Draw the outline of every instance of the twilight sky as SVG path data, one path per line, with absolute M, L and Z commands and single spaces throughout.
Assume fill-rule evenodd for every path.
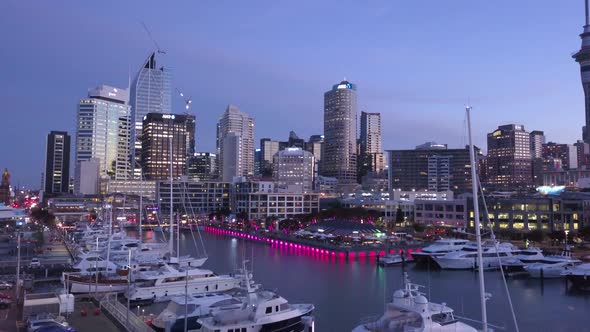
M 234 1 L 212 0 L 189 1 L 56 1 L 2 0 L 0 4 L 0 168 L 9 167 L 14 183 L 38 188 L 41 180 L 46 136 L 50 130 L 67 130 L 74 138 L 76 105 L 89 89 L 102 83 L 126 88 L 129 72 L 134 76 L 154 45 L 141 26 L 142 20 L 149 26 L 154 37 L 167 54 L 163 61 L 173 69 L 173 86 L 193 97 L 192 111 L 197 117 L 197 151 L 213 151 L 215 144 L 215 124 L 229 102 L 255 117 L 255 139 L 266 137 L 284 140 L 292 129 L 305 138 L 323 131 L 323 93 L 345 77 L 358 85 L 359 111 L 382 112 L 383 149 L 406 149 L 427 141 L 435 141 L 459 148 L 467 142 L 463 107 L 469 99 L 473 107 L 473 125 L 476 144 L 485 148 L 485 135 L 501 124 L 520 122 L 528 130 L 544 130 L 548 140 L 567 143 L 580 139 L 584 118 L 583 97 L 578 66 L 569 54 L 579 49 L 584 16 L 584 0 L 507 0 L 485 1 L 462 0 L 364 1 Z M 183 100 L 175 94 L 172 108 L 179 113 L 183 111 Z

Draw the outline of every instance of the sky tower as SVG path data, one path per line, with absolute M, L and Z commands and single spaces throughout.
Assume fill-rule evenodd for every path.
M 583 32 L 580 36 L 582 40 L 581 49 L 573 55 L 573 59 L 580 64 L 581 78 L 583 88 L 585 97 L 585 125 L 583 128 L 583 141 L 590 144 L 590 66 L 590 25 L 589 4 L 589 0 L 585 0 L 585 23 Z

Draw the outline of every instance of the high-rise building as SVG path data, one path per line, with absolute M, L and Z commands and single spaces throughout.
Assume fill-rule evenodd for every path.
M 384 170 L 384 157 L 382 149 L 381 128 L 381 113 L 375 113 L 361 112 L 360 127 L 360 131 L 359 178 L 360 179 L 369 172 L 379 174 Z
M 450 190 L 456 193 L 463 193 L 471 190 L 470 157 L 468 148 L 460 149 L 447 149 L 445 145 L 438 145 L 438 144 L 429 149 L 424 146 L 419 146 L 413 150 L 391 150 L 387 151 L 389 155 L 389 191 L 398 190 L 409 191 L 413 190 L 446 191 Z M 476 148 L 476 155 L 480 154 L 479 149 Z
M 321 173 L 323 176 L 334 177 L 338 179 L 341 191 L 349 191 L 354 190 L 357 186 L 357 156 L 356 151 L 357 129 L 357 102 L 356 85 L 346 81 L 342 81 L 324 94 L 324 144 L 322 156 L 322 166 Z
M 171 90 L 171 73 L 170 69 L 162 66 L 158 67 L 156 60 L 156 53 L 152 52 L 145 61 L 132 83 L 130 99 L 131 111 L 131 120 L 133 123 L 131 130 L 132 139 L 131 148 L 131 160 L 134 178 L 139 179 L 140 175 L 142 148 L 141 136 L 143 132 L 142 128 L 143 118 L 149 113 L 159 113 L 168 114 L 172 113 Z
M 314 157 L 312 153 L 298 148 L 287 148 L 287 149 L 280 151 L 274 155 L 274 161 L 273 176 L 277 184 L 279 189 L 285 189 L 290 192 L 294 193 L 313 192 L 314 176 Z
M 218 168 L 224 181 L 231 181 L 234 176 L 252 176 L 254 172 L 254 120 L 245 113 L 241 111 L 235 105 L 229 105 L 218 122 L 217 133 L 217 146 Z M 226 155 L 232 158 L 232 165 L 224 165 L 226 156 L 225 147 L 226 142 L 231 145 L 232 151 Z M 231 138 L 226 141 L 225 137 L 232 134 Z M 229 173 L 225 174 L 226 170 Z
M 538 158 L 542 158 L 543 154 L 543 144 L 545 144 L 545 139 L 544 132 L 542 131 L 535 130 L 530 133 L 531 158 L 534 159 Z
M 217 177 L 217 171 L 216 167 L 217 163 L 217 158 L 216 154 L 208 152 L 197 152 L 192 156 L 188 159 L 188 174 L 189 180 L 197 180 L 201 181 L 213 179 Z
M 85 160 L 81 160 L 77 165 L 75 172 L 75 178 L 74 193 L 77 195 L 96 195 L 100 193 L 100 178 L 99 176 L 101 164 L 101 160 L 96 158 L 92 158 Z
M 561 144 L 550 142 L 542 145 L 542 158 L 547 159 L 556 158 L 561 160 L 561 166 L 564 170 L 568 170 L 577 168 L 578 164 L 578 152 L 576 146 L 568 144 Z
M 195 116 L 186 114 L 174 114 L 148 113 L 144 118 L 142 126 L 142 154 L 141 158 L 142 162 L 143 177 L 147 180 L 165 180 L 170 178 L 170 163 L 172 157 L 172 175 L 175 180 L 187 174 L 187 158 L 194 154 Z M 172 139 L 172 152 L 170 149 L 170 143 Z
M 100 177 L 118 180 L 127 180 L 130 176 L 130 163 L 129 159 L 130 145 L 130 107 L 128 103 L 129 96 L 127 90 L 102 85 L 89 91 L 88 98 L 80 100 L 77 113 L 76 148 L 75 164 L 77 168 L 80 162 L 94 158 L 98 160 Z M 78 178 L 75 183 L 80 183 Z
M 579 51 L 572 56 L 580 65 L 581 78 L 585 99 L 585 125 L 583 128 L 583 141 L 590 144 L 590 17 L 588 0 L 585 0 L 585 23 L 582 34 L 579 35 L 582 40 L 581 47 Z
M 46 194 L 69 193 L 70 161 L 70 137 L 67 132 L 59 131 L 52 131 L 47 135 L 44 180 L 43 190 Z
M 494 187 L 505 188 L 515 188 L 513 189 L 525 188 L 532 185 L 532 165 L 530 135 L 522 125 L 512 124 L 499 126 L 498 129 L 487 135 L 488 154 L 487 159 L 487 173 L 488 183 Z
M 265 176 L 271 176 L 273 172 L 273 168 L 274 156 L 280 149 L 280 142 L 272 140 L 269 138 L 262 138 L 260 141 L 260 175 Z
M 579 140 L 573 145 L 576 147 L 578 164 L 578 168 L 582 168 L 586 169 L 590 168 L 590 144 L 580 140 Z
M 312 153 L 314 156 L 316 163 L 316 164 L 321 161 L 322 157 L 322 149 L 324 141 L 324 136 L 322 135 L 313 135 L 311 136 L 310 136 L 309 140 L 306 144 L 306 150 Z

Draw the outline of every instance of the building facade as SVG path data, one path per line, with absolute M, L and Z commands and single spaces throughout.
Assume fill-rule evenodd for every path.
M 99 176 L 101 164 L 101 160 L 94 158 L 89 159 L 81 161 L 77 164 L 75 178 L 74 193 L 77 195 L 98 195 L 101 191 L 101 177 Z
M 553 158 L 557 158 L 561 160 L 561 166 L 564 170 L 568 170 L 577 168 L 578 164 L 578 152 L 576 146 L 568 144 L 561 144 L 550 142 L 542 145 L 542 157 L 545 159 Z
M 524 188 L 529 187 L 532 183 L 532 165 L 530 135 L 522 125 L 512 124 L 500 126 L 493 133 L 488 133 L 487 138 L 488 151 L 487 160 L 487 176 L 488 184 L 494 187 L 501 188 Z
M 215 153 L 205 152 L 195 152 L 188 160 L 188 175 L 189 179 L 195 181 L 199 180 L 201 181 L 216 179 L 218 174 L 217 169 L 217 156 Z
M 357 187 L 357 155 L 356 151 L 357 129 L 357 98 L 356 85 L 347 81 L 343 81 L 333 86 L 332 89 L 324 94 L 324 142 L 322 154 L 321 175 L 329 177 L 334 177 L 338 179 L 341 191 L 351 191 Z
M 273 176 L 279 188 L 288 190 L 290 192 L 302 193 L 313 192 L 314 186 L 314 175 L 315 163 L 313 154 L 299 148 L 289 148 L 278 152 L 274 156 L 274 167 Z
M 218 122 L 217 131 L 217 145 L 218 167 L 221 173 L 221 179 L 231 181 L 234 176 L 252 176 L 254 172 L 254 120 L 245 113 L 241 111 L 234 105 L 229 105 Z M 226 164 L 226 157 L 231 159 L 231 165 Z
M 542 158 L 543 156 L 543 144 L 545 144 L 545 139 L 544 132 L 542 131 L 534 130 L 529 134 L 530 138 L 531 158 L 533 159 L 538 158 Z
M 156 197 L 156 181 L 152 181 L 129 179 L 131 180 L 111 180 L 108 182 L 106 191 L 107 195 L 117 194 L 134 195 L 142 196 L 148 200 L 155 201 Z
M 94 159 L 98 160 L 100 177 L 118 180 L 124 180 L 130 178 L 130 163 L 129 159 L 130 149 L 130 107 L 128 103 L 129 96 L 127 90 L 102 85 L 89 91 L 88 98 L 80 99 L 77 112 L 76 148 L 75 164 L 77 168 L 80 162 Z
M 470 157 L 468 148 L 460 149 L 446 149 L 446 146 L 438 146 L 433 148 L 420 147 L 414 150 L 388 150 L 389 191 L 399 190 L 406 191 L 417 190 L 444 191 L 451 190 L 459 193 L 471 191 Z M 476 154 L 479 155 L 479 149 L 476 148 Z
M 10 182 L 10 175 L 9 170 L 5 168 L 2 174 L 2 178 L 0 184 L 0 204 L 5 204 L 3 205 L 9 206 L 10 204 L 11 193 Z
M 414 209 L 415 213 L 414 217 L 414 221 L 419 224 L 435 226 L 462 227 L 466 227 L 468 222 L 467 203 L 466 199 L 455 199 L 451 200 L 414 200 Z
M 172 176 L 175 180 L 187 174 L 187 157 L 194 154 L 195 119 L 193 115 L 183 114 L 174 114 L 148 113 L 144 118 L 142 126 L 143 130 L 142 139 L 142 164 L 142 175 L 145 180 L 164 180 L 170 178 L 171 157 L 172 159 Z
M 173 211 L 179 213 L 188 215 L 190 217 L 195 217 L 201 215 L 205 215 L 230 208 L 230 200 L 231 184 L 226 182 L 210 181 L 186 181 L 174 181 L 172 185 L 172 193 Z M 170 181 L 157 181 L 157 202 L 162 215 L 167 219 L 170 209 Z
M 52 131 L 47 135 L 46 148 L 45 168 L 44 177 L 44 184 L 43 189 L 46 194 L 63 194 L 69 192 L 70 164 L 70 155 L 71 139 L 67 132 L 59 131 Z
M 273 169 L 274 156 L 280 149 L 280 144 L 281 142 L 273 140 L 269 138 L 264 138 L 260 140 L 260 175 L 264 176 L 268 176 L 272 175 Z
M 148 57 L 132 82 L 130 94 L 131 116 L 131 161 L 133 172 L 133 176 L 138 180 L 141 175 L 141 167 L 142 145 L 141 136 L 143 133 L 143 118 L 150 113 L 159 113 L 168 114 L 172 113 L 171 82 L 172 75 L 170 69 L 158 65 L 156 61 L 156 53 L 152 52 Z

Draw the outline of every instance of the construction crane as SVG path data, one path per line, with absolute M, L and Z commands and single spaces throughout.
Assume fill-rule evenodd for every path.
M 151 41 L 153 42 L 159 54 L 166 54 L 166 52 L 160 48 L 158 44 L 154 38 L 153 37 L 150 31 L 144 22 L 142 21 L 141 23 Z
M 185 113 L 187 114 L 191 113 L 189 112 L 192 101 L 192 98 L 190 97 L 185 97 L 185 95 L 177 88 L 175 89 L 178 93 L 183 99 L 185 102 Z

